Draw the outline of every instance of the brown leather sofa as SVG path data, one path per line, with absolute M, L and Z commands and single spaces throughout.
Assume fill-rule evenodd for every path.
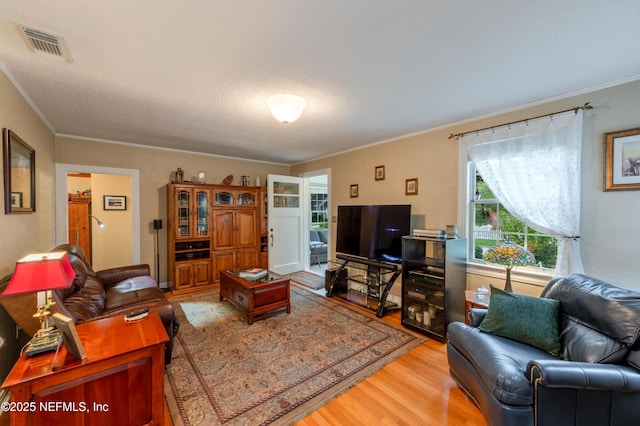
M 52 312 L 59 312 L 73 319 L 74 323 L 81 323 L 121 315 L 144 308 L 158 312 L 170 340 L 165 347 L 165 363 L 170 364 L 173 345 L 173 338 L 180 326 L 174 314 L 173 306 L 167 299 L 154 278 L 150 276 L 150 266 L 145 264 L 126 266 L 98 271 L 94 271 L 80 248 L 70 244 L 63 244 L 51 251 L 66 251 L 76 275 L 72 284 L 68 289 L 53 291 L 53 298 L 56 304 L 52 306 Z M 35 309 L 35 295 L 25 295 L 0 299 L 12 318 L 30 335 L 35 334 L 39 325 L 37 320 L 31 317 Z M 7 276 L 0 284 L 0 289 L 10 281 Z

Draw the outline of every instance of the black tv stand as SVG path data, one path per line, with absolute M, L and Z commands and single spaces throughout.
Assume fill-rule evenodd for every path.
M 395 303 L 387 301 L 388 295 L 395 281 L 400 274 L 398 265 L 375 260 L 338 253 L 335 260 L 329 261 L 337 267 L 326 290 L 327 297 L 338 297 L 349 302 L 376 312 L 376 316 L 381 317 L 386 313 L 392 310 L 399 309 L 399 306 Z M 345 285 L 338 285 L 339 280 L 345 276 L 343 270 L 347 271 L 347 277 Z M 353 288 L 349 283 L 353 283 Z

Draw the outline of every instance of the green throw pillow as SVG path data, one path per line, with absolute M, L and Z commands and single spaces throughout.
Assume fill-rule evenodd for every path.
M 481 331 L 508 338 L 525 343 L 546 351 L 556 356 L 560 356 L 561 350 L 558 328 L 559 300 L 541 298 L 505 292 L 491 285 L 491 296 L 487 314 L 479 326 Z

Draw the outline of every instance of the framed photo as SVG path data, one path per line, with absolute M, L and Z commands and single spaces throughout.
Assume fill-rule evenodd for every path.
M 621 190 L 629 190 L 640 189 L 640 128 L 626 130 L 604 134 L 604 191 Z
M 417 195 L 418 193 L 418 179 L 416 178 L 412 178 L 410 179 L 406 179 L 405 184 L 405 195 Z
M 350 196 L 351 198 L 355 198 L 358 197 L 358 184 L 352 184 L 350 187 Z
M 22 208 L 23 206 L 22 195 L 24 194 L 21 192 L 11 192 L 11 207 L 14 208 Z
M 52 317 L 54 318 L 56 326 L 60 331 L 62 335 L 64 343 L 67 349 L 67 352 L 82 360 L 87 358 L 72 319 L 59 313 L 54 313 Z
M 376 181 L 385 179 L 385 165 L 375 166 L 375 179 Z
M 104 210 L 126 210 L 126 196 L 103 195 L 104 205 Z
M 2 130 L 3 146 L 3 166 L 4 196 L 5 214 L 31 212 L 35 212 L 36 193 L 35 188 L 36 177 L 35 164 L 35 150 L 19 137 L 16 133 L 9 129 L 5 128 Z

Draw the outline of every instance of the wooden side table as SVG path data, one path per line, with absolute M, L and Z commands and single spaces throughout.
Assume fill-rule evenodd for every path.
M 465 290 L 465 323 L 469 325 L 468 313 L 469 309 L 474 308 L 488 308 L 489 304 L 489 300 L 483 301 L 478 300 L 474 295 L 477 292 L 474 290 Z
M 81 361 L 68 354 L 63 344 L 57 357 L 65 362 L 59 369 L 52 370 L 54 351 L 27 358 L 23 353 L 1 387 L 10 390 L 11 400 L 9 407 L 11 425 L 46 425 L 57 424 L 80 425 L 103 425 L 126 424 L 133 425 L 164 424 L 164 345 L 169 339 L 157 313 L 152 311 L 148 318 L 132 323 L 125 323 L 123 316 L 119 316 L 80 324 L 76 328 L 87 358 Z

